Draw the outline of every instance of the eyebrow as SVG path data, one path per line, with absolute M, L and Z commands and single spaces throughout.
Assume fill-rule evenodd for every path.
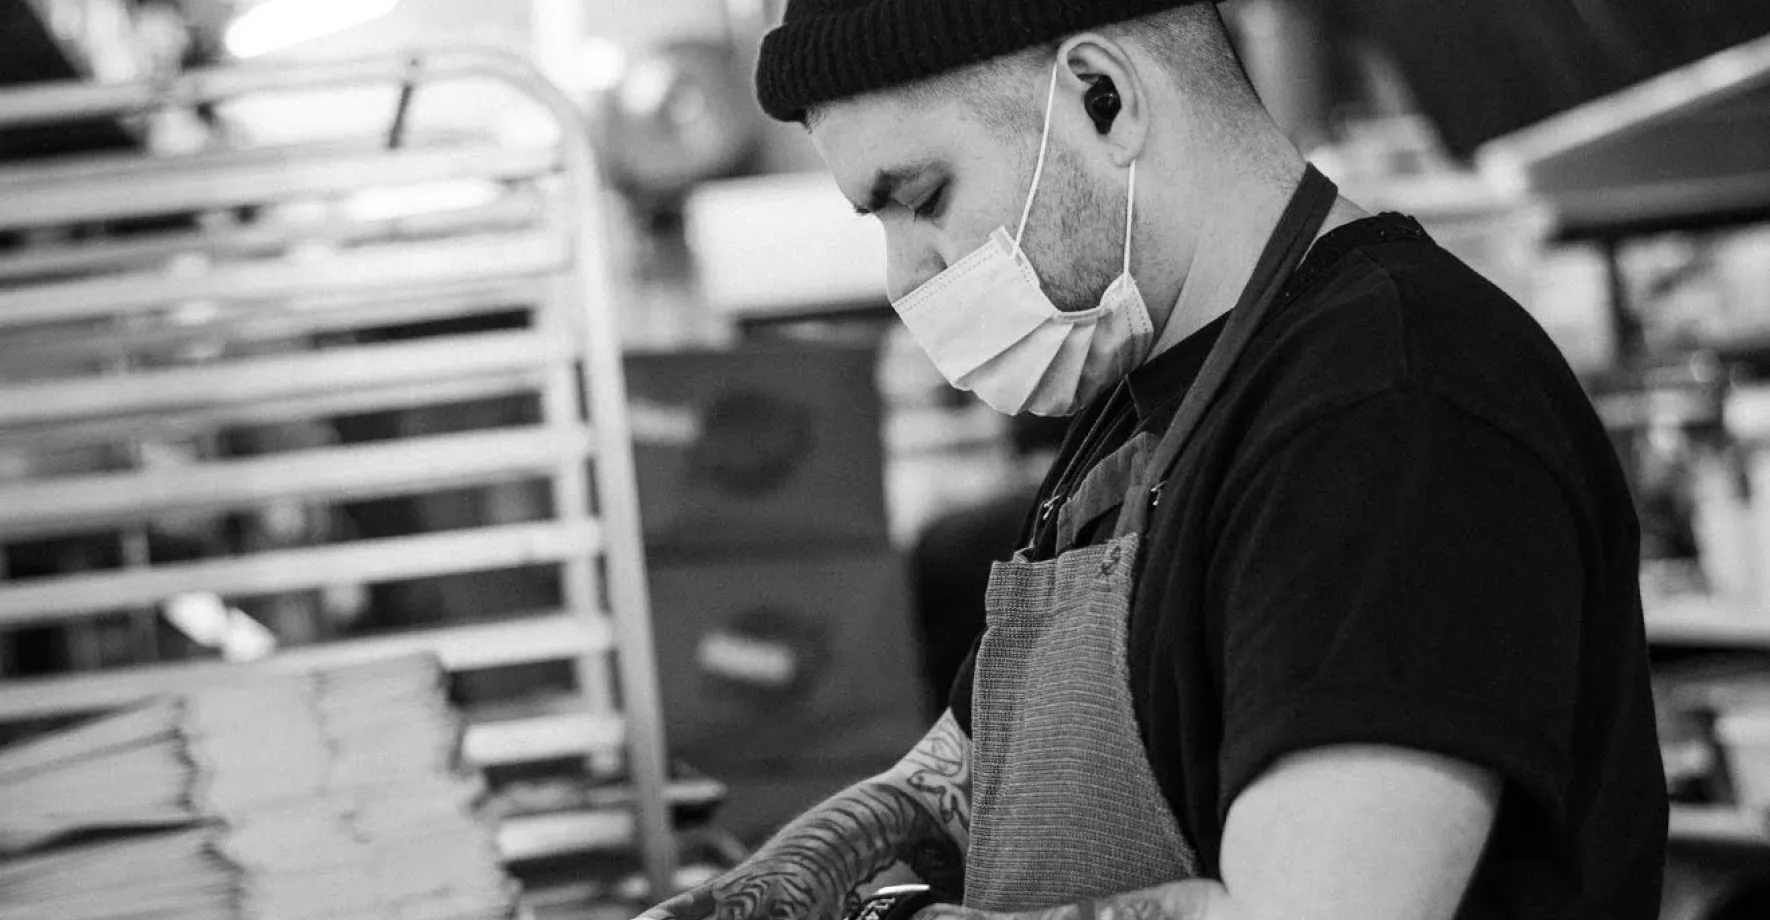
M 891 169 L 881 169 L 876 172 L 865 204 L 854 204 L 855 213 L 864 216 L 872 214 L 885 207 L 900 188 L 918 177 L 934 165 L 932 161 L 925 161 Z

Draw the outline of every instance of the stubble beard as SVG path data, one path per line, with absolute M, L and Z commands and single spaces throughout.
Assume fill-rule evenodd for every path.
M 1029 256 L 1050 301 L 1062 312 L 1078 312 L 1094 308 L 1121 271 L 1124 240 L 1124 189 L 1107 190 L 1085 172 L 1077 153 L 1053 143 L 1021 247 Z

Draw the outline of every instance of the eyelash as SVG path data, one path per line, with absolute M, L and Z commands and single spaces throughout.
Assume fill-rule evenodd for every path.
M 944 197 L 945 184 L 941 183 L 914 211 L 915 219 L 931 219 L 935 216 Z

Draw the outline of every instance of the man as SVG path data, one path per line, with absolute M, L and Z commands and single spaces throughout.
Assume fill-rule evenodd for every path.
M 951 381 L 1004 411 L 1077 416 L 1014 562 L 999 566 L 990 584 L 989 624 L 939 723 L 898 766 L 813 808 L 731 873 L 648 912 L 650 919 L 791 920 L 839 915 L 856 887 L 898 861 L 964 903 L 923 908 L 920 917 L 1409 920 L 1435 918 L 1652 918 L 1657 912 L 1666 816 L 1636 578 L 1638 532 L 1620 468 L 1573 375 L 1522 308 L 1439 248 L 1408 217 L 1366 214 L 1307 166 L 1257 103 L 1213 5 L 1154 0 L 794 0 L 763 46 L 756 81 L 765 110 L 804 124 L 845 195 L 886 229 L 889 295 L 908 328 Z

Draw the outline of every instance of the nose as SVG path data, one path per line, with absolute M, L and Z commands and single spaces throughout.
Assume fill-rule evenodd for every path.
M 893 233 L 888 231 L 886 243 L 887 253 L 887 295 L 890 302 L 895 304 L 944 270 L 946 263 L 938 249 L 930 240 L 916 240 L 906 233 Z

